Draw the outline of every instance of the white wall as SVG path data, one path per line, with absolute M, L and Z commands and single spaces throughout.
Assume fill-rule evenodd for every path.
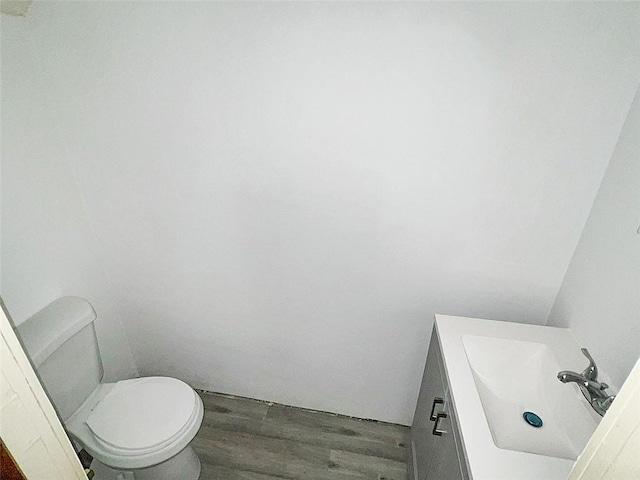
M 27 18 L 1 16 L 2 37 L 1 105 L 2 121 L 2 204 L 1 219 L 2 241 L 0 255 L 2 262 L 0 291 L 15 324 L 19 324 L 52 301 L 64 295 L 80 295 L 89 299 L 102 312 L 97 324 L 107 380 L 138 375 L 121 321 L 111 307 L 113 303 L 105 274 L 80 194 L 69 166 L 65 142 L 71 141 L 58 126 L 58 113 L 51 99 L 55 92 L 49 87 L 47 78 L 40 69 L 39 52 L 32 50 Z
M 37 69 L 47 83 L 46 109 L 56 115 L 41 121 L 57 126 L 98 241 L 99 264 L 106 269 L 141 374 L 174 374 L 198 387 L 406 424 L 411 421 L 434 312 L 545 324 L 640 77 L 637 27 L 640 4 L 386 3 L 34 3 L 26 19 L 28 41 L 38 57 Z M 3 29 L 3 45 L 18 41 Z M 45 143 L 33 154 L 49 157 Z M 3 66 L 16 60 L 3 54 Z
M 640 355 L 640 89 L 632 105 L 585 227 L 549 318 L 549 325 L 570 327 L 582 344 L 589 349 L 599 366 L 609 376 L 616 387 L 621 387 Z

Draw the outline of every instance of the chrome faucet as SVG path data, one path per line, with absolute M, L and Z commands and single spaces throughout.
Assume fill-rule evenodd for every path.
M 557 376 L 560 381 L 564 383 L 574 382 L 578 385 L 584 396 L 593 408 L 599 415 L 603 416 L 606 412 L 615 398 L 615 395 L 608 395 L 605 391 L 609 386 L 605 383 L 598 382 L 598 369 L 593 359 L 586 348 L 582 348 L 581 351 L 586 356 L 589 361 L 589 365 L 581 374 L 571 371 L 560 371 Z

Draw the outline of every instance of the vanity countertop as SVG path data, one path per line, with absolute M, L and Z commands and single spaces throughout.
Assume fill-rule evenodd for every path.
M 567 478 L 575 460 L 499 448 L 495 445 L 482 404 L 463 342 L 463 336 L 487 337 L 545 344 L 563 369 L 581 372 L 588 364 L 580 349 L 580 345 L 569 329 L 442 315 L 436 315 L 436 325 L 443 357 L 445 370 L 464 446 L 466 461 L 473 480 L 563 480 Z M 594 431 L 600 418 L 584 400 L 576 385 L 560 384 L 563 388 L 570 389 L 584 401 L 587 418 L 594 421 L 585 427 Z

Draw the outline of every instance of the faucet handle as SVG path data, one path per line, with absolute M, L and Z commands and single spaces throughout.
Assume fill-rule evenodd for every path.
M 589 352 L 586 348 L 581 348 L 582 352 L 589 361 L 589 366 L 583 371 L 583 375 L 586 379 L 596 381 L 598 376 L 598 369 L 596 364 L 593 358 Z

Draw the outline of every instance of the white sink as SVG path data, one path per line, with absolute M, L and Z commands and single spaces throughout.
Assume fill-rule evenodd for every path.
M 573 460 L 580 454 L 597 426 L 595 414 L 589 411 L 590 407 L 574 386 L 561 383 L 556 376 L 562 368 L 552 351 L 544 344 L 510 339 L 473 335 L 462 335 L 462 342 L 494 443 L 498 448 Z M 539 429 L 530 425 L 523 418 L 523 412 L 533 412 L 542 419 L 543 425 Z

